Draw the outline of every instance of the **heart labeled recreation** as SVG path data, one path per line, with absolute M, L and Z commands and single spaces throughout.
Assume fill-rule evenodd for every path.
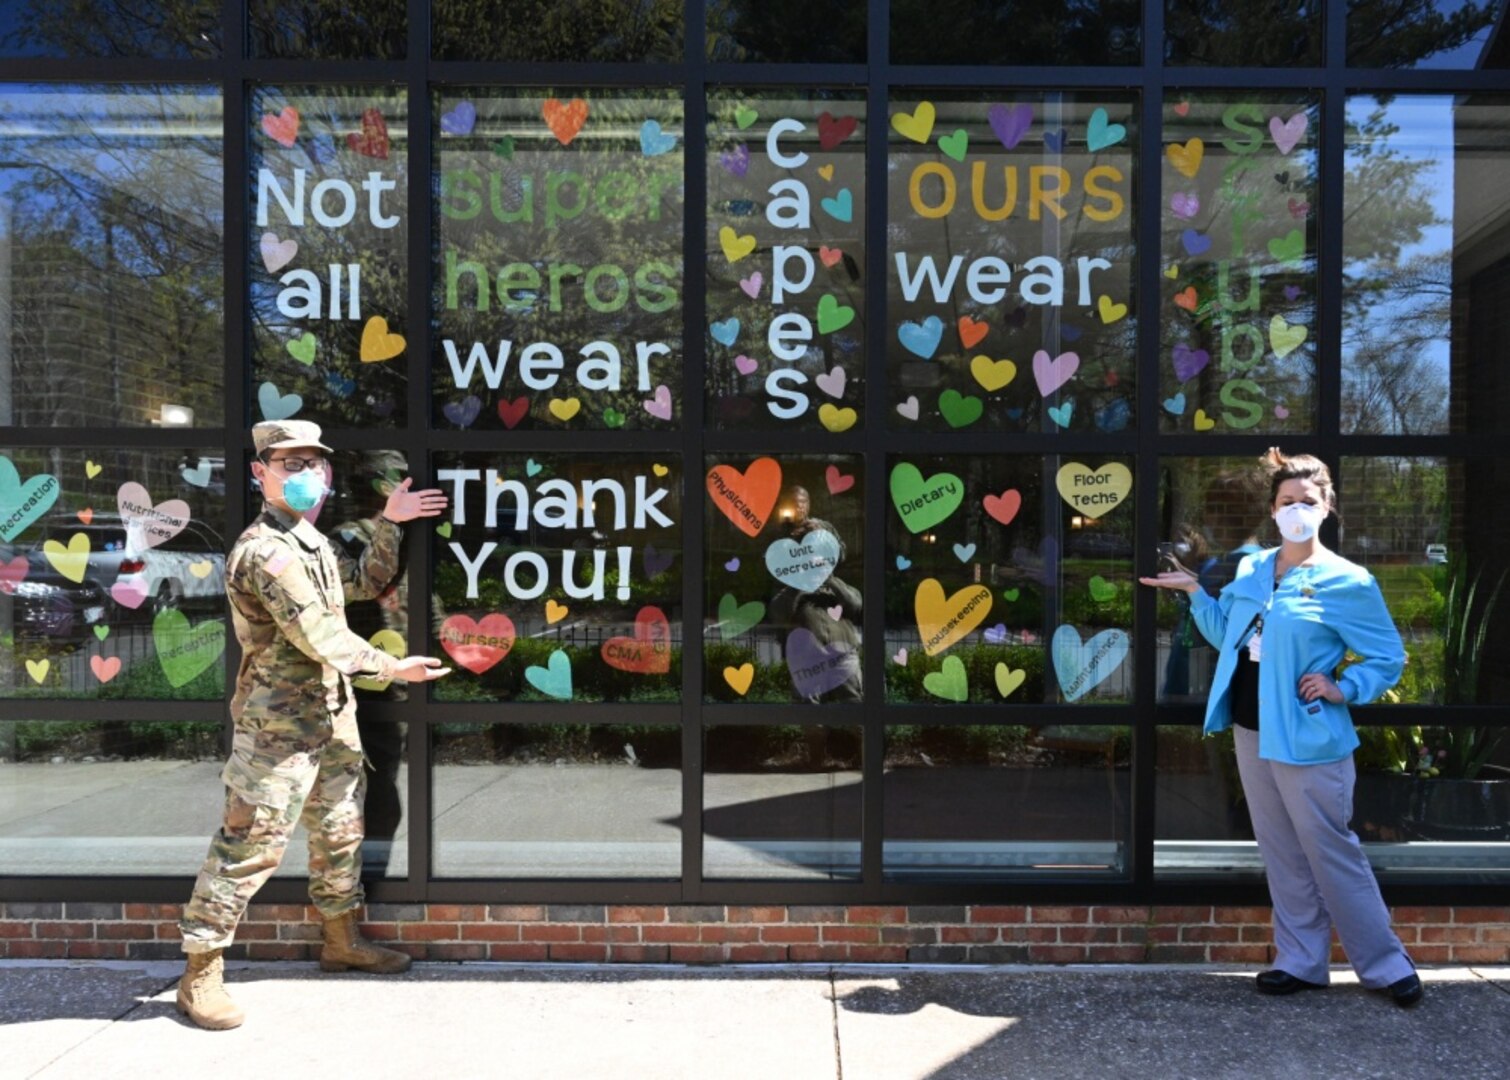
M 61 491 L 61 486 L 55 477 L 49 474 L 37 474 L 23 481 L 11 460 L 0 454 L 0 541 L 8 542 L 49 510 L 56 501 Z

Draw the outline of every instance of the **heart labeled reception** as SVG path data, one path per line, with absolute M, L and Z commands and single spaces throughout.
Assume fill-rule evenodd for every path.
M 384 87 L 258 87 L 252 90 L 250 126 L 251 194 L 248 283 L 251 324 L 251 400 L 254 420 L 310 419 L 329 428 L 390 427 L 404 422 L 409 362 L 407 299 L 407 203 L 408 169 L 404 96 Z
M 886 633 L 886 701 L 894 704 L 1104 702 L 1129 700 L 1132 611 L 1132 470 L 1125 460 L 978 454 L 962 457 L 897 455 L 888 458 Z
M 864 294 L 865 236 L 864 100 L 854 93 L 721 90 L 708 99 L 707 222 L 707 408 L 711 425 L 725 429 L 796 429 L 843 432 L 859 425 L 865 384 Z
M 1132 201 L 1133 165 L 1139 148 L 1132 99 L 1103 96 L 1090 100 L 1071 94 L 924 95 L 903 91 L 890 103 L 888 157 L 892 195 L 887 228 L 887 426 L 904 431 L 1125 431 L 1134 426 L 1137 295 Z
M 864 549 L 863 499 L 864 471 L 857 455 L 795 455 L 754 457 L 722 456 L 707 459 L 703 495 L 707 499 L 705 560 L 704 699 L 713 702 L 858 703 L 863 699 L 862 652 Z
M 479 87 L 451 89 L 435 97 L 438 201 L 433 275 L 431 380 L 434 424 L 441 429 L 505 430 L 670 429 L 679 426 L 682 391 L 683 190 L 684 156 L 681 98 L 668 92 L 567 89 L 513 90 Z
M 0 450 L 0 697 L 216 700 L 223 695 L 226 622 L 224 607 L 224 497 L 215 468 L 220 451 L 143 451 L 57 447 Z
M 680 696 L 682 554 L 681 471 L 675 454 L 494 454 L 470 452 L 436 455 L 436 482 L 451 499 L 446 515 L 435 525 L 433 638 L 437 655 L 449 656 L 457 671 L 433 687 L 437 701 L 676 701 Z

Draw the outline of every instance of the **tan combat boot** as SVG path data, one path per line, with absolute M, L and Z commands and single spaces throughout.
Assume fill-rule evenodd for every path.
M 412 959 L 406 954 L 370 943 L 361 936 L 357 926 L 357 911 L 353 909 L 339 916 L 324 920 L 324 944 L 320 957 L 320 969 L 329 972 L 340 972 L 353 969 L 380 974 L 400 973 L 409 969 Z
M 222 949 L 188 954 L 186 970 L 180 981 L 177 994 L 177 1008 L 199 1027 L 211 1030 L 224 1030 L 238 1027 L 244 1022 L 244 1012 L 234 1002 L 226 992 L 223 981 L 224 965 Z

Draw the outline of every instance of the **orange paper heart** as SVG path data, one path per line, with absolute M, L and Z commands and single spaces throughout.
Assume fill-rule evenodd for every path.
M 671 643 L 669 620 L 661 609 L 654 606 L 646 606 L 637 613 L 634 637 L 613 637 L 604 642 L 601 648 L 602 659 L 610 666 L 628 672 L 646 674 L 660 674 L 670 671 Z
M 261 124 L 263 131 L 271 138 L 286 148 L 292 148 L 297 137 L 300 124 L 300 113 L 295 107 L 287 106 L 279 114 L 266 114 L 262 117 Z
M 958 328 L 960 339 L 965 348 L 972 348 L 987 336 L 990 327 L 985 321 L 978 321 L 968 316 L 963 316 L 958 321 Z
M 87 525 L 92 522 L 94 511 L 90 508 L 86 508 L 76 513 L 78 518 L 83 523 Z
M 90 666 L 93 673 L 100 683 L 109 683 L 121 670 L 122 662 L 119 657 L 109 657 L 93 656 L 90 660 Z
M 753 537 L 761 532 L 779 495 L 782 478 L 781 466 L 774 458 L 765 457 L 755 460 L 744 473 L 728 465 L 715 465 L 706 475 L 706 488 L 716 507 L 746 535 Z
M 363 363 L 373 363 L 391 359 L 404 351 L 406 343 L 404 336 L 391 333 L 385 318 L 381 316 L 373 316 L 365 323 L 360 346 L 360 358 Z
M 557 99 L 551 98 L 545 101 L 542 107 L 542 115 L 551 131 L 562 145 L 569 145 L 584 126 L 589 114 L 589 104 L 584 100 L 576 97 L 564 103 Z
M 1174 300 L 1176 305 L 1188 311 L 1194 312 L 1198 304 L 1198 299 L 1196 289 L 1190 286 L 1175 295 Z

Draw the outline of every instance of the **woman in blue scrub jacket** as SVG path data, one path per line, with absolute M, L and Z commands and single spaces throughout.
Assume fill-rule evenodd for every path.
M 1400 1006 L 1414 1006 L 1424 994 L 1413 964 L 1390 925 L 1390 917 L 1357 836 L 1349 827 L 1355 776 L 1352 752 L 1359 744 L 1347 706 L 1375 699 L 1398 681 L 1406 657 L 1375 579 L 1363 568 L 1324 547 L 1317 537 L 1320 524 L 1336 506 L 1328 466 L 1310 454 L 1287 457 L 1273 448 L 1262 459 L 1270 478 L 1271 511 L 1283 543 L 1243 558 L 1233 581 L 1215 599 L 1201 587 L 1196 574 L 1183 567 L 1139 579 L 1144 584 L 1187 592 L 1196 626 L 1219 651 L 1203 725 L 1208 736 L 1233 726 L 1239 771 L 1272 896 L 1276 957 L 1274 967 L 1257 975 L 1257 989 L 1266 994 L 1285 994 L 1328 985 L 1331 930 L 1333 926 L 1363 986 L 1383 990 Z M 1348 651 L 1363 658 L 1336 672 Z

